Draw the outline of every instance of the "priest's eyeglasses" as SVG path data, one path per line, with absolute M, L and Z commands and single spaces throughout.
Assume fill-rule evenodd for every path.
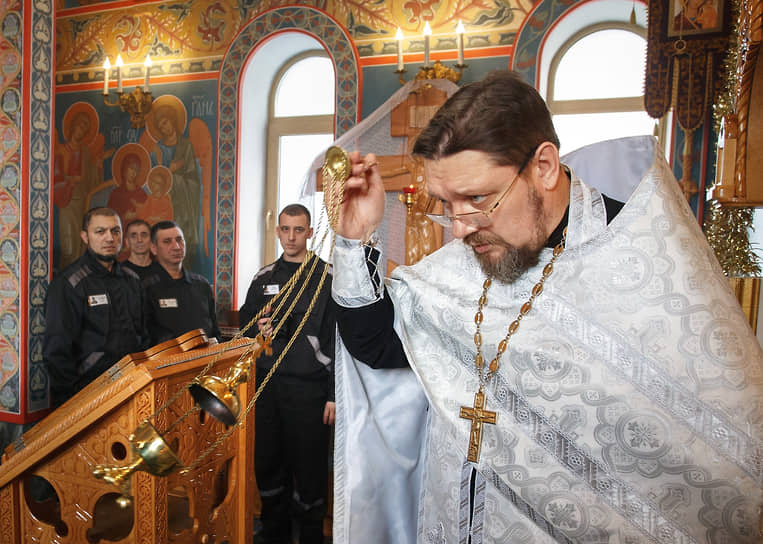
M 434 197 L 429 197 L 425 209 L 425 215 L 434 222 L 448 228 L 452 228 L 454 220 L 458 220 L 467 225 L 474 226 L 480 228 L 485 227 L 491 224 L 491 214 L 498 208 L 515 184 L 527 164 L 534 154 L 537 147 L 527 155 L 516 174 L 505 190 L 491 206 L 484 210 L 479 210 L 455 214 L 450 213 L 450 204 Z M 440 214 L 436 213 L 428 213 L 440 204 L 442 204 L 444 213 Z

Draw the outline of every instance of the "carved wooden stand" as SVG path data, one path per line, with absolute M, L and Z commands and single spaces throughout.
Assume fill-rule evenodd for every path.
M 219 357 L 210 372 L 219 375 L 248 349 L 249 339 L 206 347 L 206 338 L 198 331 L 199 342 L 190 332 L 181 344 L 125 357 L 111 369 L 7 448 L 0 470 L 0 544 L 125 542 L 138 544 L 157 543 L 248 543 L 252 541 L 254 519 L 259 500 L 253 475 L 254 415 L 253 409 L 238 429 L 188 475 L 176 472 L 163 479 L 140 471 L 132 476 L 132 505 L 125 509 L 117 506 L 118 489 L 91 475 L 95 465 L 123 466 L 135 461 L 129 435 L 213 360 Z M 151 422 L 187 467 L 226 430 L 225 426 L 197 409 L 181 420 L 194 403 L 186 390 Z M 238 390 L 242 404 L 246 405 L 254 393 L 254 384 L 244 383 Z

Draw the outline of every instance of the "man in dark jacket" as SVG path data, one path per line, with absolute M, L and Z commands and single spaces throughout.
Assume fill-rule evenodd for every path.
M 125 247 L 130 250 L 128 258 L 121 262 L 123 266 L 132 270 L 139 276 L 141 280 L 153 271 L 153 262 L 150 251 L 150 225 L 145 221 L 141 219 L 135 219 L 127 224 L 124 230 Z
M 186 250 L 184 235 L 179 226 L 174 221 L 160 221 L 151 228 L 151 251 L 156 259 L 151 271 L 142 279 L 145 290 L 145 307 L 146 321 L 152 345 L 174 338 L 195 329 L 203 329 L 209 339 L 221 337 L 216 317 L 214 295 L 207 279 L 199 274 L 186 270 L 183 266 Z
M 67 267 L 51 281 L 46 298 L 46 328 L 43 340 L 43 357 L 50 379 L 51 407 L 55 409 L 128 353 L 140 351 L 147 346 L 142 310 L 142 291 L 137 274 L 116 262 L 122 243 L 121 223 L 117 213 L 109 208 L 93 208 L 83 218 L 81 237 L 87 248 L 85 253 L 76 261 Z
M 301 544 L 323 543 L 322 520 L 325 514 L 328 482 L 328 458 L 330 431 L 335 419 L 333 364 L 335 319 L 331 299 L 330 268 L 319 293 L 318 288 L 324 269 L 329 265 L 307 251 L 307 241 L 312 235 L 309 211 L 298 203 L 285 207 L 279 216 L 277 234 L 284 251 L 277 261 L 263 268 L 255 275 L 239 313 L 239 325 L 244 328 L 263 307 L 267 310 L 245 334 L 254 337 L 260 331 L 267 335 L 273 334 L 273 356 L 261 356 L 257 361 L 256 378 L 258 387 L 283 352 L 291 338 L 299 333 L 258 399 L 255 412 L 255 471 L 262 502 L 263 541 L 267 543 L 291 543 L 291 522 L 289 499 L 294 499 L 290 509 L 296 514 Z M 281 310 L 277 311 L 280 301 L 270 301 L 281 292 L 306 258 L 307 262 L 293 291 L 286 297 Z M 313 264 L 316 265 L 307 285 L 287 317 L 284 313 L 298 294 L 299 286 L 309 274 Z M 300 331 L 299 326 L 317 292 L 314 308 Z

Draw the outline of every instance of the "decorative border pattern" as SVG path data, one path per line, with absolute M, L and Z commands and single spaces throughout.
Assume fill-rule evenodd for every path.
M 265 38 L 274 33 L 286 30 L 298 30 L 315 37 L 324 44 L 334 63 L 336 75 L 335 137 L 341 135 L 355 124 L 360 114 L 358 100 L 359 63 L 352 41 L 342 26 L 322 11 L 307 6 L 274 9 L 263 13 L 250 21 L 233 41 L 224 59 L 220 73 L 218 111 L 218 147 L 217 223 L 215 275 L 215 295 L 218 308 L 231 308 L 232 301 L 234 250 L 236 154 L 237 150 L 239 79 L 243 66 L 250 55 Z
M 536 86 L 539 58 L 542 40 L 550 30 L 553 24 L 559 20 L 566 11 L 574 9 L 581 3 L 588 0 L 541 0 L 527 16 L 515 39 L 514 52 L 510 61 L 510 67 L 524 78 L 527 83 Z
M 5 542 L 16 542 L 20 540 L 20 528 L 14 524 L 14 518 L 17 513 L 16 501 L 14 499 L 14 495 L 17 491 L 17 484 L 13 483 L 4 487 L 0 492 L 0 541 Z
M 486 476 L 496 489 L 513 504 L 516 509 L 527 517 L 535 526 L 561 544 L 574 544 L 574 541 L 569 538 L 558 528 L 553 525 L 542 513 L 529 504 L 525 498 L 518 494 L 509 486 L 504 481 L 491 467 L 485 467 Z
M 679 525 L 679 521 L 667 518 L 649 498 L 642 497 L 634 487 L 612 474 L 608 467 L 596 459 L 591 453 L 580 448 L 542 413 L 538 411 L 498 373 L 495 377 L 494 395 L 502 409 L 514 419 L 516 426 L 572 473 L 598 497 L 615 511 L 631 522 L 635 528 L 650 539 L 658 540 L 657 532 L 668 529 L 677 544 L 694 542 L 686 530 Z M 488 466 L 486 475 L 500 491 L 541 528 L 546 531 L 552 526 L 542 513 L 542 508 L 520 501 L 507 484 L 499 485 L 501 479 L 497 474 L 491 475 L 492 470 Z M 585 527 L 586 533 L 576 534 L 573 538 L 596 535 L 597 527 Z M 515 481 L 514 485 L 530 485 L 531 479 L 524 478 L 520 481 Z
M 16 58 L 16 76 L 8 81 L 3 90 L 16 90 L 20 102 L 14 112 L 3 108 L 4 155 L 2 174 L 2 211 L 3 233 L 0 243 L 0 257 L 16 287 L 10 291 L 8 281 L 1 286 L 3 311 L 0 320 L 4 369 L 7 377 L 8 355 L 16 360 L 15 373 L 6 379 L 2 388 L 3 406 L 14 409 L 0 411 L 0 417 L 10 415 L 13 421 L 26 420 L 29 414 L 48 408 L 46 373 L 42 365 L 42 336 L 44 329 L 44 295 L 47 289 L 49 270 L 50 197 L 52 94 L 54 62 L 53 39 L 53 3 L 49 0 L 11 5 L 4 15 L 4 33 L 8 17 L 15 17 L 17 28 L 9 23 L 10 35 L 0 37 Z M 25 89 L 25 73 L 29 73 L 29 88 Z M 24 35 L 24 28 L 31 28 L 31 35 Z M 7 144 L 15 141 L 15 149 L 9 149 Z
M 51 123 L 53 116 L 53 103 L 54 53 L 53 42 L 54 22 L 53 18 L 54 6 L 50 0 L 40 0 L 33 3 L 32 24 L 32 47 L 30 108 L 28 122 L 30 141 L 28 232 L 29 241 L 28 250 L 28 330 L 27 411 L 32 412 L 48 408 L 47 389 L 47 380 L 42 361 L 42 337 L 44 329 L 44 298 L 36 295 L 47 291 L 50 266 L 49 255 L 50 211 L 50 179 L 52 155 Z
M 608 365 L 610 370 L 624 379 L 657 406 L 671 415 L 675 421 L 680 421 L 693 433 L 715 448 L 715 454 L 720 454 L 754 480 L 761 481 L 763 468 L 760 462 L 762 451 L 750 430 L 739 429 L 729 417 L 709 404 L 698 399 L 693 391 L 660 369 L 658 365 L 638 353 L 628 342 L 583 316 L 580 312 L 561 300 L 547 301 L 558 328 L 577 338 L 596 338 L 586 343 L 586 347 Z M 650 303 L 663 305 L 669 315 L 677 315 L 686 320 L 700 313 L 696 305 L 690 306 L 686 296 L 668 293 L 656 295 Z M 710 315 L 709 309 L 705 309 L 704 316 L 719 336 L 731 332 L 731 345 L 741 341 L 734 333 L 734 324 Z M 694 344 L 692 331 L 684 330 L 678 348 L 687 353 L 687 358 L 701 360 L 709 356 L 698 350 L 688 351 L 685 346 Z M 731 390 L 735 385 L 727 382 L 722 385 Z
M 22 197 L 24 184 L 22 174 L 23 140 L 22 133 L 24 106 L 23 72 L 24 68 L 23 53 L 27 44 L 23 37 L 24 7 L 21 2 L 11 2 L 3 13 L 2 30 L 0 41 L 3 52 L 0 86 L 0 130 L 3 142 L 0 152 L 2 167 L 0 178 L 0 298 L 0 390 L 0 413 L 18 416 L 22 410 L 20 386 L 22 372 L 26 372 L 26 367 L 21 361 L 20 347 L 23 336 L 21 321 L 20 295 L 24 284 L 20 267 L 21 258 L 20 241 L 22 228 Z M 7 434 L 14 434 L 9 429 Z

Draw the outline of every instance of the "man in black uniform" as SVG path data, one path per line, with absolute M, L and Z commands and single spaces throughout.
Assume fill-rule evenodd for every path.
M 174 221 L 160 221 L 151 228 L 151 251 L 156 261 L 153 270 L 142 280 L 145 291 L 145 308 L 146 320 L 152 346 L 195 329 L 203 329 L 209 338 L 219 338 L 220 334 L 216 317 L 214 296 L 210 285 L 205 277 L 184 269 L 183 262 L 186 252 L 184 235 L 179 226 Z
M 147 276 L 153 269 L 152 267 L 153 263 L 150 251 L 150 227 L 148 223 L 141 219 L 136 219 L 128 223 L 125 229 L 125 245 L 129 251 L 129 255 L 127 259 L 122 262 L 123 266 L 132 270 L 137 273 L 141 280 Z
M 81 237 L 88 250 L 79 259 L 67 267 L 51 281 L 46 298 L 46 328 L 43 340 L 43 357 L 50 378 L 51 408 L 58 407 L 126 354 L 145 349 L 147 337 L 142 312 L 142 291 L 137 274 L 115 262 L 122 245 L 121 223 L 118 214 L 109 208 L 93 208 L 83 218 Z
M 258 399 L 255 414 L 255 471 L 262 502 L 263 540 L 267 543 L 291 543 L 291 516 L 289 510 L 289 499 L 298 524 L 300 544 L 323 543 L 322 520 L 326 511 L 326 498 L 328 483 L 328 453 L 330 433 L 335 417 L 333 366 L 335 320 L 330 298 L 331 286 L 329 274 L 324 282 L 312 311 L 296 339 Z M 279 216 L 277 233 L 284 252 L 277 261 L 263 268 L 255 275 L 239 313 L 239 323 L 242 328 L 283 288 L 307 256 L 307 241 L 312 235 L 309 211 L 298 203 L 285 207 Z M 315 294 L 326 263 L 312 255 L 302 274 L 308 274 L 313 260 L 318 259 L 314 272 L 290 315 L 282 319 L 277 315 L 269 317 L 273 307 L 246 332 L 252 338 L 261 330 L 268 335 L 275 329 L 272 357 L 262 356 L 257 360 L 256 378 L 258 387 L 298 328 Z M 281 308 L 288 308 L 297 292 L 297 286 Z

